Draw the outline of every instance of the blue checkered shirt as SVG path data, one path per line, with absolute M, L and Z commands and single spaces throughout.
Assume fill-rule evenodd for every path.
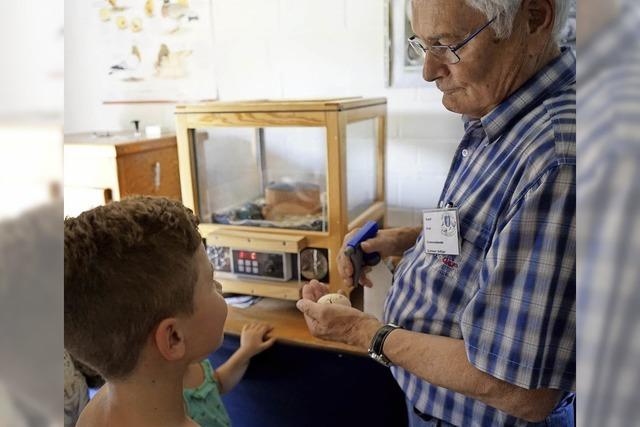
M 504 381 L 529 389 L 553 388 L 565 391 L 568 398 L 575 389 L 576 374 L 575 305 L 576 137 L 575 52 L 565 48 L 560 55 L 491 112 L 478 120 L 465 119 L 465 134 L 454 157 L 440 200 L 440 205 L 451 203 L 458 208 L 461 239 L 460 256 L 426 255 L 422 235 L 404 255 L 396 271 L 393 285 L 385 303 L 385 320 L 410 330 L 464 340 L 468 359 L 478 369 Z M 432 385 L 399 367 L 392 367 L 392 373 L 410 401 L 420 411 L 458 426 L 525 426 L 531 424 L 461 394 Z
M 578 369 L 580 373 L 578 416 L 583 427 L 610 426 L 637 426 L 640 421 L 640 408 L 637 391 L 640 376 L 640 208 L 640 4 L 633 0 L 624 1 L 618 16 L 582 46 L 577 70 L 578 88 L 578 122 L 580 129 L 577 140 L 577 149 L 580 160 L 577 170 L 578 186 L 577 201 L 580 211 L 578 218 L 577 284 L 578 328 Z

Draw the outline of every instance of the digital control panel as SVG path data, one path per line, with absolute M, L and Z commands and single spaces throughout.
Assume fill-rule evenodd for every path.
M 291 254 L 285 253 L 270 253 L 232 249 L 232 258 L 233 270 L 234 274 L 263 278 L 267 279 L 287 281 L 291 279 L 292 275 L 291 262 Z

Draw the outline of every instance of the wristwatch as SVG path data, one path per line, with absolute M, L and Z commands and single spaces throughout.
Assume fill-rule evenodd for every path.
M 402 327 L 391 323 L 390 323 L 383 326 L 375 333 L 373 337 L 370 345 L 368 351 L 369 356 L 379 363 L 387 367 L 388 367 L 392 364 L 390 360 L 383 354 L 383 346 L 386 339 L 391 332 Z

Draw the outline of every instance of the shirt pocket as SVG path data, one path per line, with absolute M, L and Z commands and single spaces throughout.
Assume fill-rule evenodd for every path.
M 461 312 L 478 290 L 479 284 L 478 277 L 484 263 L 491 236 L 491 231 L 467 219 L 462 218 L 460 222 L 460 254 L 456 256 L 452 255 L 439 255 L 430 268 L 430 274 L 437 274 L 450 290 L 448 293 L 451 298 L 448 311 Z

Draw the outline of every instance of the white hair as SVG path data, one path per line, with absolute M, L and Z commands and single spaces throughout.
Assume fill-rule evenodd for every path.
M 508 38 L 511 33 L 515 17 L 521 6 L 521 0 L 465 0 L 468 5 L 480 11 L 489 19 L 497 17 L 495 22 L 491 26 L 499 39 Z M 553 31 L 553 37 L 557 40 L 561 35 L 569 14 L 571 4 L 571 0 L 555 0 L 555 15 Z

